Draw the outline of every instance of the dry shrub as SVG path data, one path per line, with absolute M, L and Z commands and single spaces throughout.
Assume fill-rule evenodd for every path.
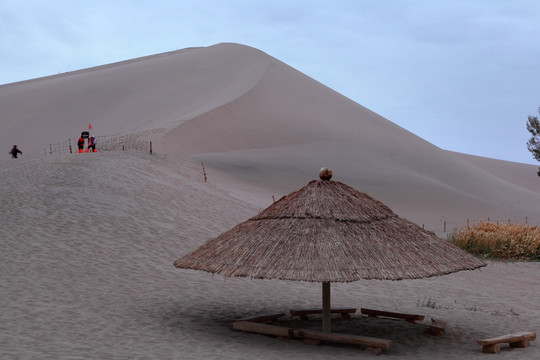
M 474 255 L 480 256 L 484 258 L 511 259 L 518 260 L 540 260 L 540 227 L 517 224 L 500 224 L 489 222 L 480 222 L 479 224 L 456 230 L 451 236 L 451 239 L 456 245 Z

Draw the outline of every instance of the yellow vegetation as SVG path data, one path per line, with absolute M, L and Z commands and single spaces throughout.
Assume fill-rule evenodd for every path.
M 540 227 L 517 224 L 500 224 L 489 222 L 480 222 L 479 224 L 454 231 L 450 239 L 459 247 L 475 255 L 485 258 L 511 259 L 520 260 L 540 260 Z

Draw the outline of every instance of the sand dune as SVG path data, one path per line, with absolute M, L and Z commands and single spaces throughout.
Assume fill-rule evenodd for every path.
M 104 153 L 73 155 L 23 161 L 2 161 L 1 207 L 0 298 L 0 359 L 272 359 L 283 357 L 294 359 L 355 359 L 373 356 L 360 348 L 344 346 L 310 346 L 294 341 L 281 341 L 270 337 L 234 332 L 229 328 L 232 320 L 257 314 L 320 306 L 320 285 L 311 283 L 218 278 L 202 272 L 180 271 L 172 266 L 173 261 L 258 211 L 256 206 L 240 199 L 233 183 L 204 183 L 200 169 L 137 153 Z M 540 309 L 537 301 L 540 263 L 491 263 L 481 271 L 463 272 L 438 278 L 394 282 L 368 281 L 333 285 L 333 306 L 363 307 L 418 313 L 448 321 L 448 333 L 438 339 L 428 335 L 424 326 L 392 321 L 374 321 L 355 316 L 351 322 L 334 319 L 334 330 L 387 338 L 395 341 L 385 356 L 396 356 L 403 359 L 434 358 L 459 359 L 479 359 L 484 357 L 474 339 L 523 330 L 537 330 Z M 527 349 L 503 349 L 500 358 L 525 359 L 539 358 L 535 342 Z M 287 320 L 295 326 L 320 328 L 320 319 L 307 322 Z
M 91 123 L 98 135 L 111 135 L 119 132 L 130 133 L 139 131 L 167 129 L 191 117 L 201 114 L 235 99 L 253 86 L 264 71 L 268 62 L 268 55 L 243 47 L 218 46 L 214 47 L 182 50 L 54 76 L 0 86 L 0 104 L 2 111 L 0 142 L 6 144 L 16 139 L 20 147 L 31 153 L 50 143 L 60 142 L 72 137 L 76 137 Z
M 302 186 L 306 178 L 312 178 L 315 169 L 325 166 L 333 168 L 337 178 L 362 190 L 390 205 L 399 214 L 419 223 L 424 223 L 434 229 L 442 229 L 443 221 L 465 224 L 467 219 L 525 220 L 525 216 L 540 223 L 540 185 L 533 165 L 517 167 L 507 162 L 499 162 L 501 171 L 497 173 L 489 172 L 453 153 L 442 150 L 273 58 L 264 75 L 250 91 L 233 101 L 181 124 L 167 133 L 163 139 L 168 153 L 183 156 L 187 154 L 235 178 L 239 182 L 260 184 L 278 194 L 285 194 Z M 501 174 L 513 172 L 513 178 Z
M 139 133 L 154 141 L 155 150 L 184 161 L 204 161 L 209 168 L 242 184 L 258 188 L 257 192 L 267 197 L 284 195 L 297 189 L 315 176 L 318 168 L 328 166 L 333 168 L 337 178 L 385 202 L 400 215 L 442 232 L 444 220 L 452 226 L 464 225 L 467 220 L 483 219 L 540 222 L 540 187 L 534 166 L 486 159 L 473 162 L 458 154 L 442 150 L 270 56 L 255 49 L 237 44 L 219 44 L 206 48 L 192 48 L 30 81 L 0 86 L 0 106 L 3 110 L 0 141 L 5 144 L 15 141 L 28 153 L 71 137 L 75 137 L 91 123 L 96 134 Z
M 0 86 L 0 142 L 10 147 L 15 141 L 25 153 L 20 160 L 0 160 L 0 269 L 2 276 L 0 284 L 0 359 L 191 359 L 360 358 L 369 356 L 356 347 L 338 346 L 316 347 L 230 331 L 230 320 L 297 307 L 319 307 L 320 285 L 304 283 L 214 278 L 206 274 L 175 269 L 173 261 L 268 206 L 272 200 L 306 185 L 323 165 L 332 167 L 336 178 L 388 204 L 395 212 L 446 236 L 453 226 L 464 225 L 467 219 L 525 220 L 540 225 L 540 188 L 536 166 L 475 157 L 442 150 L 261 51 L 237 44 L 220 44 L 206 48 L 192 48 L 54 76 Z M 362 334 L 391 338 L 395 343 L 387 355 L 408 359 L 427 358 L 468 359 L 485 358 L 473 339 L 515 331 L 538 330 L 540 315 L 538 286 L 540 270 L 538 263 L 490 263 L 483 271 L 464 272 L 433 279 L 392 282 L 368 281 L 333 285 L 333 305 L 367 307 L 421 313 L 449 321 L 448 333 L 439 339 L 425 335 L 424 328 L 405 323 L 368 321 L 360 316 L 347 323 L 337 319 L 334 326 Z M 112 152 L 28 158 L 31 153 L 53 143 L 78 136 L 91 122 L 96 134 L 130 133 L 155 142 L 155 154 Z M 535 342 L 530 348 L 505 350 L 498 358 L 539 359 Z M 201 161 L 205 164 L 209 182 L 203 180 Z M 300 326 L 319 326 L 317 320 Z

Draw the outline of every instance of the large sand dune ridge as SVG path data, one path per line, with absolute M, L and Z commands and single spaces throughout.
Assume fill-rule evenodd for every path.
M 316 177 L 320 166 L 330 166 L 337 179 L 384 202 L 397 213 L 446 237 L 454 227 L 482 219 L 522 221 L 540 225 L 540 186 L 536 166 L 489 159 L 443 150 L 257 49 L 229 43 L 202 48 L 192 48 L 28 81 L 0 86 L 0 143 L 7 146 L 0 164 L 0 359 L 268 359 L 283 358 L 300 359 L 361 358 L 369 356 L 356 347 L 336 346 L 316 347 L 230 331 L 231 320 L 257 314 L 320 306 L 320 285 L 311 283 L 218 278 L 205 273 L 176 270 L 173 261 L 270 205 L 273 200 L 300 188 Z M 448 333 L 442 338 L 427 337 L 422 328 L 407 323 L 363 321 L 358 318 L 349 323 L 337 320 L 335 328 L 348 327 L 364 335 L 390 338 L 395 342 L 387 355 L 403 358 L 484 359 L 474 339 L 522 330 L 539 331 L 539 263 L 489 263 L 485 269 L 429 279 L 393 282 L 369 281 L 333 285 L 333 305 L 421 313 L 448 321 Z M 50 144 L 78 136 L 91 122 L 95 135 L 130 134 L 154 142 L 154 154 L 123 151 L 89 153 L 33 157 L 27 156 Z M 503 351 L 499 358 L 540 359 L 535 342 L 530 348 Z M 7 151 L 16 142 L 25 153 L 17 160 L 8 159 Z M 205 183 L 201 161 L 208 175 Z

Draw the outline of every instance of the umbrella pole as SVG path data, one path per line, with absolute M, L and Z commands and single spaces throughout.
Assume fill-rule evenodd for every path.
M 322 331 L 325 332 L 331 332 L 331 322 L 330 311 L 331 307 L 330 300 L 330 282 L 323 282 L 322 285 L 322 290 L 323 312 L 323 316 Z

